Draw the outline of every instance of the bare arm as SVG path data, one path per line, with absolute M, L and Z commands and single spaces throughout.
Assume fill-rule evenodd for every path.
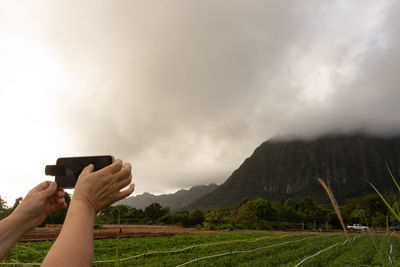
M 59 236 L 44 260 L 42 266 L 56 266 L 60 267 L 67 266 L 92 266 L 93 255 L 94 251 L 93 238 L 93 225 L 95 214 L 101 209 L 117 201 L 130 195 L 134 191 L 134 186 L 132 183 L 127 190 L 119 191 L 130 184 L 132 179 L 131 170 L 131 165 L 128 163 L 122 164 L 122 160 L 116 160 L 114 163 L 98 171 L 94 172 L 91 164 L 83 170 L 78 180 L 63 227 Z
M 95 215 L 94 210 L 85 203 L 79 200 L 71 201 L 67 216 L 64 223 L 62 230 L 59 236 L 43 262 L 42 266 L 92 266 L 92 262 L 94 250 L 93 239 L 93 223 Z
M 0 223 L 0 259 L 3 259 L 9 251 L 21 237 L 33 227 L 30 226 L 23 220 L 24 219 L 14 215 L 10 215 L 10 216 L 4 219 Z
M 55 182 L 45 181 L 29 191 L 25 198 L 11 215 L 0 222 L 0 260 L 4 258 L 9 251 L 22 236 L 30 230 L 38 225 L 52 212 L 56 210 L 66 208 L 66 205 L 64 199 L 64 194 L 62 190 L 57 190 Z

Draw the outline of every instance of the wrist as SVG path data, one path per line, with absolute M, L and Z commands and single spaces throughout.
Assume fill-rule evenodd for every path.
M 84 199 L 76 198 L 72 198 L 69 210 L 71 211 L 72 215 L 84 215 L 88 216 L 94 220 L 95 214 L 96 216 L 96 211 L 94 207 Z
M 6 218 L 7 219 L 10 221 L 15 228 L 16 229 L 22 234 L 24 234 L 31 230 L 32 229 L 38 225 L 30 218 L 29 218 L 26 216 L 15 211 Z

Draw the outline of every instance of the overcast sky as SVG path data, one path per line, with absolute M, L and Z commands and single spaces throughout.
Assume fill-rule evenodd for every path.
M 199 184 L 222 183 L 260 143 L 276 135 L 310 137 L 332 132 L 347 132 L 362 130 L 381 135 L 400 133 L 400 76 L 398 72 L 400 59 L 400 1 L 311 1 L 235 1 L 231 0 L 131 1 L 50 1 L 0 1 L 0 116 L 2 125 L 0 133 L 0 194 L 12 203 L 16 197 L 25 195 L 28 190 L 44 179 L 44 167 L 62 156 L 110 154 L 133 163 L 135 194 L 146 192 L 165 193 Z

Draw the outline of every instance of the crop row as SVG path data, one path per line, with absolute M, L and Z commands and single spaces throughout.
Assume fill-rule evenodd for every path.
M 351 242 L 345 242 L 346 236 L 339 234 L 331 235 L 275 234 L 264 232 L 239 232 L 234 233 L 204 234 L 181 235 L 158 237 L 148 237 L 99 240 L 95 241 L 95 266 L 176 266 L 180 265 L 197 266 L 294 266 L 303 260 L 302 266 L 387 266 L 389 262 L 388 251 L 388 240 L 386 236 L 370 235 L 364 235 Z M 41 262 L 51 246 L 51 241 L 41 242 L 19 243 L 7 257 L 5 261 L 32 262 Z M 400 241 L 396 238 L 392 238 L 393 249 L 393 257 L 395 264 L 400 257 L 399 252 Z

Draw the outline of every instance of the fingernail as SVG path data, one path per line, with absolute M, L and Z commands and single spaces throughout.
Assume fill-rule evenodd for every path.
M 56 181 L 55 183 L 54 181 L 51 185 L 52 187 L 56 187 L 57 185 Z

